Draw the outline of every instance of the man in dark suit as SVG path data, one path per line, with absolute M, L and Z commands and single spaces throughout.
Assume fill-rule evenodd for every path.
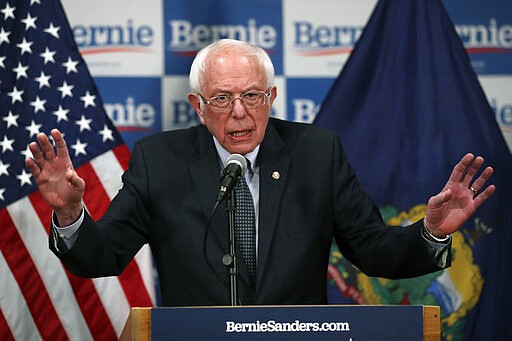
M 493 171 L 489 166 L 475 179 L 475 175 L 484 163 L 482 158 L 467 153 L 455 167 L 445 187 L 428 201 L 427 217 L 407 227 L 389 227 L 384 224 L 376 206 L 360 187 L 335 134 L 311 125 L 294 123 L 269 118 L 270 108 L 277 95 L 272 64 L 264 51 L 248 44 L 231 40 L 222 40 L 209 46 L 198 53 L 191 68 L 189 101 L 198 113 L 202 125 L 183 130 L 162 133 L 143 139 L 135 145 L 127 172 L 123 176 L 123 186 L 100 221 L 94 222 L 81 205 L 85 184 L 73 169 L 63 137 L 57 129 L 51 132 L 56 144 L 56 153 L 45 134 L 37 135 L 41 150 L 35 142 L 29 145 L 35 159 L 26 160 L 43 196 L 55 211 L 49 246 L 74 275 L 89 277 L 115 275 L 121 272 L 143 244 L 150 243 L 158 271 L 164 306 L 197 305 L 225 305 L 229 304 L 228 270 L 220 260 L 228 250 L 228 221 L 226 212 L 220 208 L 213 216 L 210 231 L 205 237 L 205 229 L 219 189 L 219 177 L 226 157 L 235 153 L 243 155 L 249 160 L 249 168 L 244 177 L 249 186 L 256 218 L 254 223 L 257 264 L 255 274 L 250 273 L 243 255 L 239 251 L 239 302 L 245 304 L 326 304 L 326 274 L 332 237 L 345 257 L 367 274 L 391 278 L 412 277 L 442 269 L 450 264 L 450 237 L 495 190 L 494 185 L 484 186 Z

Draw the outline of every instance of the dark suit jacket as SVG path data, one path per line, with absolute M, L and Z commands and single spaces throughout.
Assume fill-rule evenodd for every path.
M 326 274 L 331 243 L 334 237 L 343 255 L 367 274 L 391 278 L 416 276 L 438 270 L 433 252 L 421 235 L 421 221 L 409 227 L 391 228 L 384 224 L 377 208 L 360 186 L 344 155 L 336 135 L 314 126 L 271 119 L 256 162 L 260 165 L 260 197 L 257 283 L 255 291 L 249 287 L 247 271 L 240 260 L 239 294 L 242 304 L 326 304 Z M 144 242 L 150 244 L 159 274 L 163 306 L 198 305 L 229 305 L 228 272 L 221 262 L 221 258 L 228 250 L 228 230 L 227 215 L 222 207 L 215 213 L 207 241 L 207 255 L 217 275 L 207 266 L 202 247 L 205 228 L 217 194 L 219 183 L 219 160 L 210 134 L 203 125 L 188 129 L 166 132 L 144 139 L 135 145 L 128 170 L 123 176 L 124 185 L 101 220 L 95 224 L 87 214 L 73 249 L 60 253 L 54 250 L 73 274 L 88 277 L 120 274 Z M 281 175 L 277 180 L 272 175 L 276 170 Z

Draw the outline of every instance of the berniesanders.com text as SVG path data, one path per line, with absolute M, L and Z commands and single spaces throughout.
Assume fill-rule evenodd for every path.
M 265 322 L 255 321 L 257 322 L 242 322 L 226 321 L 226 333 L 256 333 L 289 332 L 346 332 L 350 331 L 350 326 L 348 322 L 303 322 L 296 320 L 293 322 L 278 322 L 274 320 L 269 320 Z

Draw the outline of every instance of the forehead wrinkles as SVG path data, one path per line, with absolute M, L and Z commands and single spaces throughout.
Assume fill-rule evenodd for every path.
M 266 76 L 263 67 L 258 61 L 257 57 L 239 49 L 222 49 L 224 50 L 212 52 L 207 58 L 205 62 L 205 68 L 201 83 L 201 89 L 204 91 L 206 86 L 218 88 L 229 88 L 232 84 L 226 84 L 224 80 L 233 79 L 242 79 L 247 78 L 248 82 L 247 87 L 260 86 L 265 86 L 266 82 Z

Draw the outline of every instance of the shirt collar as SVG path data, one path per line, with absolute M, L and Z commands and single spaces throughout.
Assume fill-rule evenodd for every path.
M 223 148 L 217 139 L 213 136 L 212 136 L 221 164 L 221 169 L 223 169 L 225 160 L 232 154 Z M 251 168 L 256 166 L 256 159 L 259 151 L 260 145 L 257 145 L 254 150 L 242 156 L 249 160 L 250 164 L 249 163 L 250 172 L 251 172 L 255 171 Z

